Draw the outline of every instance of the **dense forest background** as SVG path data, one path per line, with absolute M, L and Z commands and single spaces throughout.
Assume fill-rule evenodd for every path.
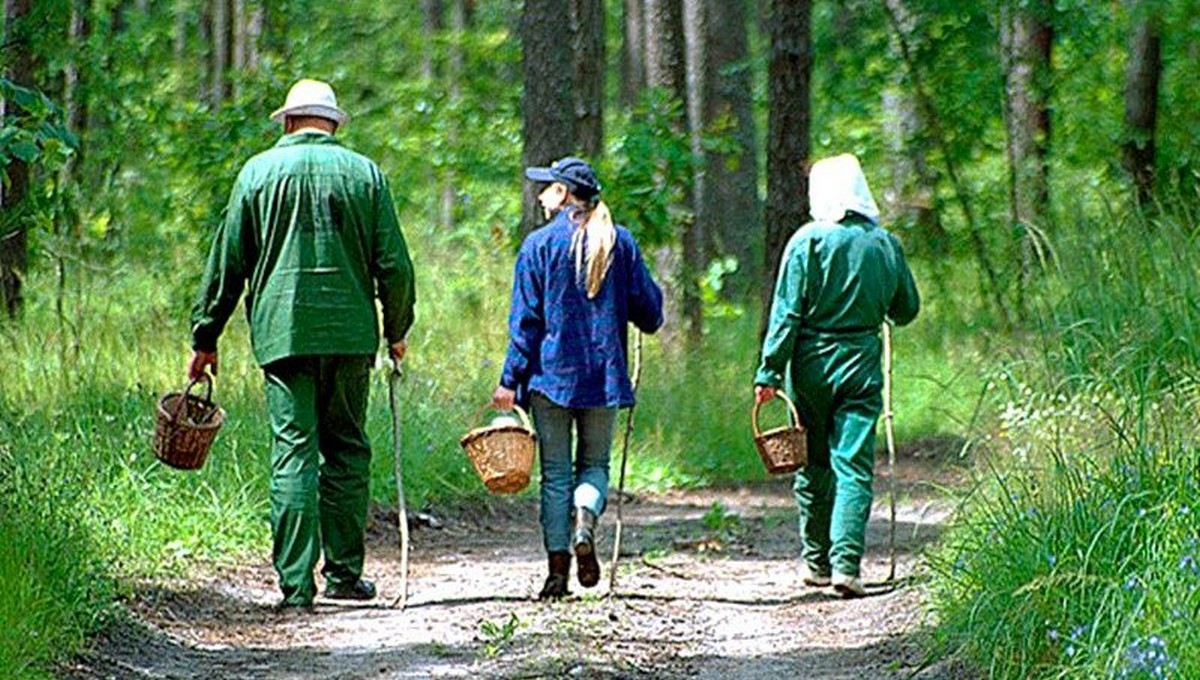
M 356 121 L 344 131 L 351 144 L 387 168 L 409 229 L 437 228 L 437 234 L 500 233 L 514 239 L 536 223 L 513 169 L 577 151 L 601 163 L 612 200 L 641 238 L 675 252 L 669 271 L 689 326 L 702 326 L 701 291 L 729 279 L 733 291 L 764 288 L 785 237 L 805 215 L 804 162 L 847 150 L 860 155 L 892 225 L 917 257 L 937 262 L 928 284 L 946 287 L 956 266 L 968 266 L 986 319 L 1010 326 L 1026 318 L 1032 281 L 1055 254 L 1056 237 L 1084 218 L 1136 201 L 1145 204 L 1194 191 L 1198 96 L 1188 84 L 1196 66 L 1196 8 L 1192 2 L 1010 2 L 966 8 L 938 1 L 794 3 L 646 2 L 492 2 L 352 3 L 329 14 L 308 2 L 11 2 L 5 16 L 4 246 L 0 256 L 6 310 L 16 316 L 25 293 L 20 281 L 41 258 L 58 259 L 67 280 L 70 260 L 102 261 L 152 249 L 175 253 L 175 241 L 202 238 L 221 209 L 230 174 L 276 132 L 264 115 L 296 78 L 308 74 L 332 80 Z
M 1200 673 L 1194 521 L 1196 447 L 1191 426 L 1200 407 L 1200 285 L 1196 277 L 1200 126 L 1200 3 L 1196 0 L 1013 0 L 972 4 L 943 0 L 423 0 L 416 2 L 277 0 L 5 0 L 0 48 L 0 347 L 0 577 L 19 586 L 0 601 L 0 668 L 39 674 L 103 625 L 128 578 L 180 572 L 190 561 L 235 559 L 266 539 L 261 387 L 239 322 L 225 334 L 218 397 L 232 416 L 205 471 L 186 478 L 157 467 L 147 445 L 157 394 L 180 386 L 188 350 L 186 320 L 211 235 L 240 163 L 274 142 L 280 130 L 266 118 L 299 76 L 329 80 L 352 119 L 339 136 L 385 169 L 418 270 L 418 308 L 407 382 L 409 503 L 464 502 L 482 495 L 454 443 L 494 385 L 503 351 L 512 252 L 537 219 L 520 168 L 577 152 L 595 161 L 615 216 L 642 240 L 669 292 L 669 327 L 649 345 L 631 484 L 648 488 L 762 480 L 744 423 L 761 321 L 782 246 L 807 215 L 806 163 L 845 151 L 859 155 L 889 226 L 903 241 L 924 293 L 923 317 L 898 335 L 897 408 L 901 439 L 951 438 L 963 457 L 986 459 L 956 528 L 930 560 L 942 653 L 965 655 L 998 677 L 1156 677 Z M 373 493 L 380 503 L 394 503 L 383 405 L 371 417 L 379 444 Z

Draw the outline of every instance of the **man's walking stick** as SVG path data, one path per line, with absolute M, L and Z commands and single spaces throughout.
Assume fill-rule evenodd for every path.
M 614 536 L 612 557 L 609 570 L 608 596 L 612 596 L 615 592 L 616 579 L 622 535 L 622 512 L 628 450 L 631 433 L 633 428 L 637 391 L 640 379 L 643 336 L 641 332 L 637 332 L 636 339 L 632 380 L 634 403 L 628 410 L 622 448 L 617 499 L 616 527 Z
M 392 369 L 389 373 L 389 393 L 392 422 L 392 438 L 394 458 L 394 471 L 398 502 L 398 526 L 400 534 L 401 566 L 401 580 L 400 593 L 391 603 L 392 609 L 398 606 L 402 609 L 407 605 L 408 585 L 409 537 L 405 497 L 402 476 L 401 415 L 399 397 L 399 387 L 403 376 L 400 361 L 393 359 Z
M 890 509 L 889 550 L 890 567 L 887 581 L 894 582 L 896 569 L 896 491 L 895 468 L 895 446 L 893 424 L 892 391 L 892 348 L 890 324 L 885 321 L 882 326 L 884 382 L 883 391 L 885 433 L 888 452 L 888 468 Z

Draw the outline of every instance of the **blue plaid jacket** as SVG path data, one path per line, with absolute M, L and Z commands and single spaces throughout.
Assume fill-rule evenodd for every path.
M 509 320 L 510 340 L 500 384 L 516 391 L 518 403 L 527 404 L 530 391 L 537 391 L 559 406 L 577 408 L 632 406 L 634 397 L 627 367 L 627 323 L 632 323 L 645 333 L 654 333 L 663 323 L 662 294 L 643 261 L 639 247 L 628 230 L 618 225 L 612 263 L 602 288 L 595 298 L 588 300 L 583 282 L 577 280 L 571 242 L 575 227 L 565 209 L 550 222 L 527 236 L 517 256 Z

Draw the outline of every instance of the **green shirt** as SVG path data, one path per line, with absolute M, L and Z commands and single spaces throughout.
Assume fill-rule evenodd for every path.
M 239 174 L 212 245 L 202 284 L 191 314 L 194 350 L 215 351 L 219 337 L 246 287 L 246 308 L 255 358 L 262 365 L 291 356 L 375 353 L 380 340 L 375 298 L 381 302 L 384 334 L 390 344 L 403 339 L 412 323 L 414 300 L 413 269 L 386 180 L 376 163 L 341 146 L 331 135 L 307 131 L 283 136 L 274 147 L 248 160 Z
M 755 384 L 780 387 L 789 361 L 829 355 L 819 348 L 835 345 L 873 347 L 877 342 L 863 343 L 867 336 L 873 339 L 885 317 L 900 325 L 908 324 L 919 311 L 919 295 L 898 239 L 868 219 L 848 218 L 840 223 L 812 222 L 797 231 L 785 249 L 763 348 L 762 362 L 755 378 Z

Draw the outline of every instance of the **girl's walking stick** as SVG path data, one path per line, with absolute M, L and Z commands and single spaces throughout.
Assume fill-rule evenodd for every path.
M 622 534 L 622 512 L 627 459 L 630 438 L 634 423 L 634 415 L 638 387 L 640 380 L 642 346 L 643 336 L 641 332 L 636 332 L 636 339 L 632 383 L 634 398 L 634 404 L 628 409 L 623 441 L 618 486 L 616 524 L 613 545 L 613 550 L 609 570 L 608 596 L 612 596 L 615 592 L 616 580 Z
M 394 458 L 394 471 L 398 502 L 398 526 L 400 534 L 401 566 L 401 580 L 400 593 L 391 603 L 392 608 L 404 609 L 407 603 L 408 587 L 409 536 L 405 497 L 403 485 L 401 456 L 401 415 L 399 397 L 399 388 L 403 375 L 399 361 L 393 359 L 392 368 L 389 374 L 389 395 L 392 420 L 392 438 Z
M 885 321 L 882 326 L 884 382 L 883 391 L 885 432 L 888 454 L 888 466 L 890 517 L 889 538 L 889 554 L 890 566 L 887 582 L 894 582 L 896 569 L 896 546 L 895 542 L 896 526 L 895 448 L 893 424 L 892 393 L 892 348 L 890 324 Z

